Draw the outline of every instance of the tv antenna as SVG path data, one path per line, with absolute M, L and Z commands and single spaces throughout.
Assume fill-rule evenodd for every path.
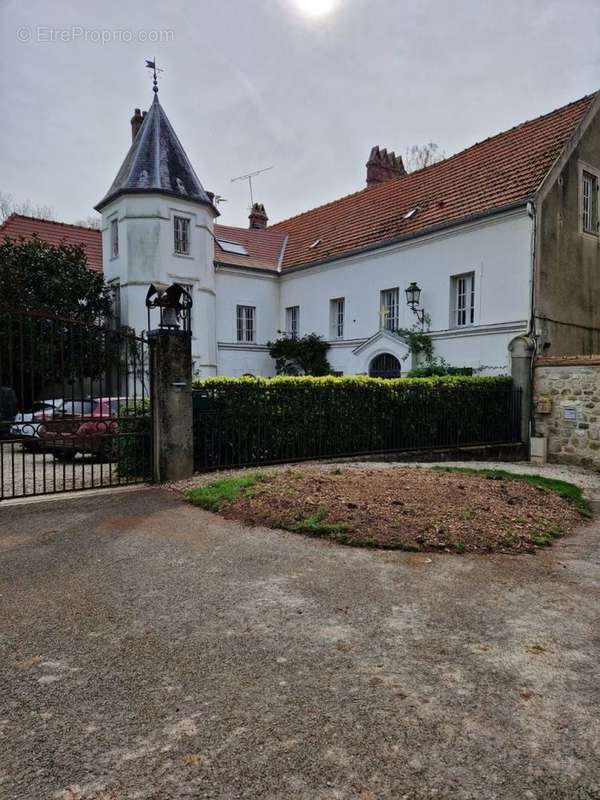
M 250 173 L 232 178 L 230 182 L 235 182 L 243 180 L 248 180 L 249 188 L 250 195 L 251 207 L 254 205 L 252 183 L 252 179 L 260 174 L 273 169 L 273 165 L 269 166 L 269 167 L 260 169 Z

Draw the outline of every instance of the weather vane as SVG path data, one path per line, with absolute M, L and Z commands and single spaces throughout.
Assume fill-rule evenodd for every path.
M 154 93 L 158 93 L 157 73 L 161 73 L 165 70 L 157 68 L 156 64 L 156 60 L 154 56 L 153 60 L 146 60 L 145 64 L 147 68 L 153 70 L 153 89 Z

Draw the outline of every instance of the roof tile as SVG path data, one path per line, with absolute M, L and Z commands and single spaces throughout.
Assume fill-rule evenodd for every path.
M 572 135 L 596 96 L 593 94 L 478 143 L 447 159 L 415 172 L 372 186 L 269 227 L 269 231 L 285 231 L 289 238 L 282 267 L 284 269 L 341 256 L 354 250 L 421 233 L 430 228 L 505 207 L 528 198 L 534 193 Z M 407 219 L 405 215 L 414 207 L 418 211 Z M 321 241 L 315 248 L 310 246 L 317 240 Z
M 244 266 L 262 269 L 277 270 L 285 248 L 287 237 L 285 231 L 277 231 L 269 229 L 257 229 L 241 228 L 215 224 L 214 229 L 215 238 L 236 242 L 244 245 L 248 252 L 248 256 L 235 254 L 223 251 L 215 242 L 215 261 L 222 264 Z
M 35 235 L 41 240 L 53 245 L 58 245 L 62 243 L 70 245 L 81 245 L 86 253 L 90 270 L 102 272 L 102 239 L 100 230 L 43 219 L 35 218 L 12 213 L 0 228 L 0 241 L 6 238 L 17 239 L 21 238 L 28 239 Z

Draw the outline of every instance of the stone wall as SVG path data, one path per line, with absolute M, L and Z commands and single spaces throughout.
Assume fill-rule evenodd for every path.
M 534 405 L 535 435 L 547 437 L 548 461 L 576 464 L 600 470 L 600 355 L 583 357 L 549 357 L 537 359 L 534 371 Z

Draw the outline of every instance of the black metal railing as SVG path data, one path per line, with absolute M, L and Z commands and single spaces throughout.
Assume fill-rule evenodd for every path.
M 27 312 L 0 307 L 0 499 L 112 486 L 146 480 L 150 474 L 152 445 L 149 400 L 149 366 L 147 342 L 126 329 L 117 330 L 101 325 L 35 312 Z
M 503 384 L 461 384 L 437 385 L 436 389 L 416 384 L 405 390 L 362 391 L 362 386 L 341 385 L 323 394 L 319 387 L 303 387 L 290 399 L 290 392 L 280 393 L 266 382 L 252 390 L 250 402 L 228 402 L 226 387 L 219 394 L 195 389 L 193 424 L 194 466 L 197 471 L 327 458 L 519 442 L 520 430 L 521 393 L 507 382 Z

